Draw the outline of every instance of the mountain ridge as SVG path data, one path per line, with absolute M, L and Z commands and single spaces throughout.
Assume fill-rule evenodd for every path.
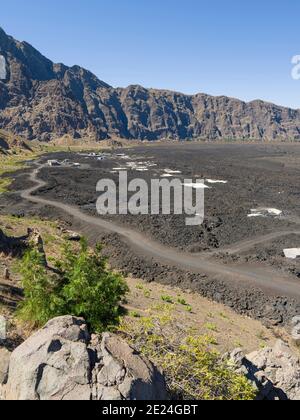
M 69 134 L 75 138 L 88 137 L 98 140 L 114 138 L 145 140 L 173 139 L 182 140 L 196 139 L 215 140 L 229 139 L 244 140 L 300 140 L 300 110 L 283 107 L 259 100 L 247 102 L 225 96 L 213 96 L 202 93 L 190 95 L 163 89 L 145 88 L 139 85 L 131 85 L 126 88 L 115 88 L 106 83 L 89 71 L 77 65 L 69 67 L 61 63 L 54 63 L 25 41 L 21 42 L 8 35 L 0 27 L 0 54 L 4 57 L 6 65 L 6 79 L 0 81 L 0 128 L 28 138 L 46 141 Z

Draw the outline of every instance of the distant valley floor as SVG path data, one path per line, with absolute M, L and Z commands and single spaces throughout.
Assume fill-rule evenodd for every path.
M 203 258 L 211 264 L 224 267 L 224 272 L 235 273 L 251 272 L 263 287 L 231 279 L 223 278 L 222 273 L 188 269 L 186 262 L 175 264 L 145 255 L 139 247 L 131 247 L 115 232 L 107 232 L 88 226 L 60 209 L 38 204 L 33 205 L 20 200 L 18 193 L 1 197 L 2 212 L 19 212 L 49 218 L 62 218 L 87 235 L 92 242 L 101 241 L 107 244 L 106 250 L 115 266 L 138 278 L 143 278 L 149 281 L 159 279 L 166 283 L 196 290 L 203 295 L 232 307 L 239 312 L 276 324 L 289 321 L 290 317 L 300 312 L 300 265 L 298 260 L 287 260 L 283 255 L 283 249 L 300 247 L 299 200 L 300 171 L 298 164 L 300 160 L 300 147 L 296 145 L 205 145 L 185 144 L 183 145 L 145 146 L 115 152 L 103 161 L 77 154 L 61 154 L 50 156 L 60 160 L 67 159 L 79 163 L 80 167 L 43 168 L 38 176 L 48 183 L 33 194 L 46 200 L 60 202 L 78 208 L 88 216 L 95 216 L 96 184 L 99 179 L 106 177 L 118 178 L 113 169 L 124 167 L 133 162 L 137 165 L 152 162 L 146 171 L 131 170 L 129 177 L 149 179 L 161 176 L 167 170 L 181 172 L 176 175 L 184 179 L 193 177 L 214 180 L 226 180 L 228 184 L 210 184 L 210 189 L 206 191 L 206 219 L 202 227 L 186 228 L 182 216 L 116 216 L 107 218 L 107 222 L 133 229 L 160 246 L 174 250 L 191 256 L 186 258 Z M 282 210 L 282 216 L 250 217 L 251 209 L 257 208 L 273 208 Z M 29 185 L 24 176 L 30 169 L 17 173 L 13 188 L 17 190 L 25 190 Z M 273 280 L 282 284 L 280 289 L 269 287 Z M 295 293 L 287 291 L 291 285 L 291 291 L 299 291 Z M 284 285 L 286 280 L 286 286 L 286 299 Z M 268 284 L 262 284 L 264 278 Z

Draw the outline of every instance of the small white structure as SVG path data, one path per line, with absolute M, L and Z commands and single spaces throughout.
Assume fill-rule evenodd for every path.
M 182 184 L 184 187 L 196 189 L 209 189 L 211 188 L 207 186 L 203 183 L 205 182 L 200 182 L 202 183 L 186 183 Z
M 256 209 L 251 209 L 251 213 L 249 214 L 248 215 L 249 218 L 258 217 L 269 217 L 267 216 L 277 217 L 281 216 L 283 213 L 281 210 L 273 208 L 260 208 Z
M 283 212 L 280 210 L 274 208 L 270 208 L 265 210 L 271 215 L 274 216 L 278 216 L 282 215 Z
M 263 217 L 265 216 L 261 213 L 252 213 L 247 216 L 249 218 L 259 217 Z
M 293 248 L 289 249 L 286 249 L 283 251 L 286 258 L 291 259 L 295 259 L 300 257 L 300 248 Z
M 60 162 L 56 160 L 48 160 L 47 164 L 48 164 L 49 167 L 60 166 L 61 166 Z
M 227 184 L 228 182 L 229 181 L 222 180 L 218 180 L 206 179 L 206 182 L 212 184 Z
M 177 170 L 165 169 L 164 172 L 168 174 L 181 174 L 182 172 Z

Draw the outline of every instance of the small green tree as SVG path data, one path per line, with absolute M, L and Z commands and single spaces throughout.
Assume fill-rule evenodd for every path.
M 48 321 L 55 310 L 51 301 L 56 299 L 53 292 L 54 286 L 51 282 L 44 264 L 44 256 L 36 249 L 30 249 L 25 253 L 20 267 L 20 271 L 22 275 L 22 284 L 24 291 L 24 301 L 19 306 L 19 315 L 22 319 L 35 323 L 33 324 L 41 325 Z
M 101 247 L 97 246 L 94 252 L 89 251 L 86 241 L 82 240 L 78 253 L 67 243 L 63 249 L 61 259 L 54 262 L 58 273 L 51 273 L 44 267 L 42 255 L 35 249 L 28 250 L 23 259 L 21 267 L 22 283 L 24 290 L 24 300 L 19 307 L 19 314 L 24 320 L 33 322 L 39 326 L 56 316 L 71 315 L 82 317 L 87 321 L 93 331 L 100 332 L 118 323 L 120 311 L 120 302 L 127 292 L 128 288 L 123 278 L 107 268 L 107 261 L 101 254 Z
M 98 245 L 93 253 L 90 253 L 87 246 L 86 240 L 82 240 L 80 254 L 76 255 L 69 244 L 65 244 L 62 261 L 57 261 L 56 266 L 63 274 L 62 278 L 63 286 L 61 294 L 64 304 L 64 311 L 71 314 L 84 317 L 90 324 L 94 330 L 103 330 L 113 324 L 117 324 L 120 314 L 119 303 L 129 290 L 122 276 L 107 269 L 107 259 L 101 255 L 102 247 Z

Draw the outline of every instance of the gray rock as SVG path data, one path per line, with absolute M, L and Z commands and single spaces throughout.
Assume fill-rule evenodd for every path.
M 41 255 L 43 259 L 43 264 L 44 262 L 45 266 L 47 265 L 46 254 L 44 248 L 44 243 L 41 235 L 38 229 L 34 229 L 28 228 L 28 231 L 26 241 L 28 244 L 29 245 L 34 247 L 38 250 Z
M 300 325 L 300 316 L 297 316 L 293 318 L 291 322 L 291 324 L 292 328 L 296 327 Z
M 7 321 L 5 317 L 0 315 L 0 344 L 3 343 L 5 343 L 7 334 Z
M 31 337 L 13 352 L 10 359 L 9 374 L 7 384 L 5 388 L 6 399 L 13 400 L 120 400 L 128 399 L 141 400 L 163 400 L 168 398 L 164 379 L 161 373 L 148 361 L 139 355 L 122 340 L 111 334 L 90 337 L 85 322 L 81 319 L 65 316 L 50 321 L 46 326 Z
M 62 317 L 51 321 L 41 330 L 36 333 L 15 350 L 11 356 L 8 382 L 6 392 L 7 399 L 18 400 L 52 400 L 89 399 L 90 393 L 89 377 L 90 373 L 90 362 L 86 347 L 89 337 L 86 325 L 83 320 L 78 319 L 71 317 Z
M 239 363 L 235 365 L 238 372 L 245 373 L 248 378 L 258 390 L 258 395 L 257 399 L 262 400 L 300 400 L 300 358 L 293 354 L 288 345 L 279 339 L 273 348 L 267 348 L 244 356 L 242 369 Z M 236 350 L 232 355 L 231 360 L 233 364 L 236 359 Z
M 230 358 L 233 364 L 237 367 L 242 367 L 243 365 L 244 358 L 245 356 L 242 349 L 238 348 L 238 349 L 233 350 L 231 354 L 230 353 Z
M 104 334 L 102 339 L 101 350 L 103 358 L 104 367 L 111 366 L 109 380 L 111 384 L 117 387 L 123 398 L 128 400 L 163 400 L 167 399 L 167 395 L 165 385 L 165 381 L 161 373 L 145 358 L 136 353 L 128 344 L 123 341 L 121 342 L 116 336 L 109 334 Z
M 79 233 L 70 231 L 67 231 L 66 234 L 66 240 L 75 242 L 79 242 L 82 238 L 82 237 Z
M 292 326 L 291 334 L 293 342 L 298 346 L 300 346 L 300 316 L 297 316 L 293 318 L 291 322 L 291 328 Z
M 299 325 L 293 328 L 292 331 L 292 338 L 294 343 L 298 346 L 300 346 L 300 323 Z
M 4 348 L 0 348 L 0 386 L 5 385 L 7 381 L 8 377 L 9 365 L 10 357 L 11 353 L 7 350 Z
M 5 266 L 3 273 L 3 277 L 5 280 L 9 280 L 10 278 L 10 272 L 8 268 L 6 267 Z

